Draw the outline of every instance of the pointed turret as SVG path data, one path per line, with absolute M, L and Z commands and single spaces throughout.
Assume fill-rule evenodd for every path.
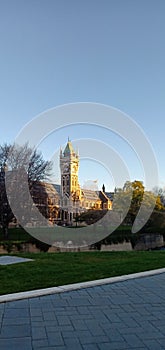
M 64 152 L 63 151 L 64 156 L 68 156 L 74 153 L 75 153 L 71 142 L 68 137 L 68 141 L 66 146 Z
M 78 181 L 78 180 L 79 158 L 77 153 L 73 148 L 72 144 L 69 138 L 68 137 L 68 141 L 64 150 L 60 155 L 60 159 L 61 177 L 61 192 L 62 196 L 65 194 L 69 196 L 72 194 L 72 197 L 75 193 L 77 197 L 80 196 L 80 187 Z

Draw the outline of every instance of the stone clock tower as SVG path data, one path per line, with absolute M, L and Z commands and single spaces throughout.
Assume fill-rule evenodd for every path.
M 66 197 L 71 199 L 75 201 L 80 200 L 81 195 L 81 191 L 80 186 L 78 182 L 79 159 L 78 153 L 75 152 L 72 145 L 71 140 L 70 142 L 69 138 L 66 146 L 64 150 L 64 152 L 60 151 L 60 160 L 61 180 L 61 194 L 62 198 L 66 196 Z

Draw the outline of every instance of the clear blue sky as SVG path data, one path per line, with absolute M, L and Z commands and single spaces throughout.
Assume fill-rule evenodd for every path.
M 113 106 L 128 114 L 143 128 L 154 148 L 160 171 L 160 185 L 165 186 L 164 138 L 165 120 L 164 116 L 165 106 L 165 42 L 164 38 L 165 28 L 165 1 L 161 0 L 66 0 L 0 0 L 0 116 L 1 120 L 0 135 L 0 143 L 12 142 L 22 127 L 30 120 L 43 111 L 61 104 L 84 101 L 97 102 Z M 132 180 L 140 176 L 139 167 L 136 160 L 132 161 L 132 155 L 127 146 L 120 148 L 120 142 L 112 136 L 112 146 L 118 150 L 125 153 Z M 99 170 L 97 176 L 95 166 L 88 177 L 85 173 L 87 162 L 80 174 L 81 182 L 88 179 L 102 178 L 99 183 L 105 182 L 108 190 L 112 185 L 104 170 Z M 59 138 L 63 146 L 69 134 L 70 139 L 79 138 L 78 130 L 64 129 L 58 137 L 50 137 L 52 151 L 58 147 Z M 106 139 L 107 135 L 100 135 L 96 127 L 95 138 Z M 84 129 L 81 136 L 91 136 L 90 129 Z

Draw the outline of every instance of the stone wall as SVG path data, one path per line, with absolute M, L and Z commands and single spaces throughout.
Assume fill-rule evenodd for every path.
M 157 234 L 141 234 L 139 237 L 138 241 L 135 246 L 133 250 L 131 243 L 132 242 L 126 242 L 115 244 L 103 245 L 102 243 L 100 251 L 123 251 L 142 250 L 146 250 L 163 247 L 164 245 L 163 235 Z M 40 252 L 40 249 L 35 246 L 37 245 L 30 243 L 17 243 L 15 244 L 10 241 L 7 241 L 3 243 L 5 244 L 0 244 L 0 254 L 17 253 L 23 252 L 32 253 L 36 253 Z M 63 247 L 59 248 L 53 246 L 48 249 L 49 254 L 50 253 L 57 252 L 59 251 L 64 252 L 69 252 L 90 251 L 94 251 L 90 247 L 72 248 Z
M 129 251 L 133 250 L 132 246 L 130 242 L 125 242 L 121 243 L 108 245 L 101 245 L 101 251 Z
M 35 244 L 30 243 L 10 244 L 10 241 L 6 241 L 4 244 L 0 244 L 0 254 L 6 254 L 11 252 L 12 253 L 17 253 L 17 254 L 21 252 L 35 253 L 40 252 L 40 248 L 39 250 L 35 245 Z
M 157 234 L 145 234 L 145 233 L 140 235 L 139 239 L 134 248 L 134 250 L 145 250 L 157 248 L 163 247 L 164 245 L 163 235 Z

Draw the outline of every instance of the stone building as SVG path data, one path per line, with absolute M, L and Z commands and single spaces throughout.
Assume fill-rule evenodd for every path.
M 105 192 L 104 184 L 102 190 L 95 191 L 91 189 L 85 189 L 80 187 L 78 175 L 79 167 L 79 157 L 78 152 L 75 151 L 69 138 L 64 150 L 60 149 L 60 160 L 61 182 L 60 184 L 56 184 L 44 182 L 33 182 L 29 188 L 29 192 L 24 191 L 24 181 L 23 183 L 24 175 L 22 181 L 22 203 L 19 204 L 31 211 L 28 218 L 31 218 L 31 224 L 28 220 L 28 225 L 36 225 L 35 218 L 33 218 L 33 213 L 36 206 L 44 217 L 54 224 L 63 224 L 61 225 L 73 224 L 76 217 L 82 213 L 89 210 L 112 210 L 113 193 Z M 33 200 L 33 206 L 28 205 L 30 197 L 31 196 Z M 12 173 L 8 172 L 8 176 L 12 176 L 12 187 L 14 179 L 13 172 Z M 2 183 L 2 178 L 2 168 L 0 174 L 0 183 Z M 16 199 L 12 197 L 13 202 L 17 203 L 17 197 Z M 17 171 L 15 174 L 17 180 Z M 25 181 L 28 179 L 25 175 Z M 17 191 L 13 192 L 17 194 Z
M 78 153 L 73 148 L 71 141 L 68 138 L 68 141 L 64 151 L 60 150 L 60 159 L 61 181 L 61 186 L 54 185 L 55 189 L 59 191 L 59 217 L 58 219 L 65 223 L 71 224 L 76 216 L 87 210 L 91 209 L 96 210 L 112 210 L 113 193 L 105 192 L 104 184 L 102 190 L 98 191 L 95 191 L 87 189 L 81 189 L 79 182 L 78 176 L 79 166 L 79 157 Z
M 44 216 L 49 219 L 52 224 L 73 224 L 76 217 L 82 213 L 91 209 L 96 210 L 112 210 L 113 193 L 109 192 L 105 192 L 104 184 L 102 190 L 98 191 L 87 189 L 82 189 L 80 186 L 78 177 L 79 165 L 79 157 L 78 152 L 75 151 L 69 138 L 68 141 L 64 150 L 65 151 L 60 150 L 60 162 L 61 180 L 61 184 L 41 183 L 36 183 L 33 187 L 31 194 L 34 202 L 37 207 Z

